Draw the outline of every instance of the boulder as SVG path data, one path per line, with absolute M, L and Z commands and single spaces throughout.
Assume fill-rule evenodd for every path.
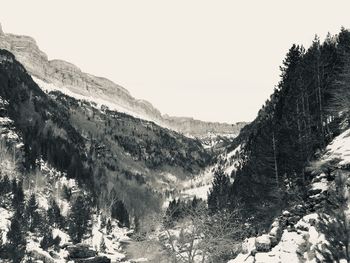
M 269 235 L 271 236 L 278 237 L 282 232 L 279 226 L 275 226 L 270 230 Z
M 270 236 L 266 234 L 260 236 L 255 239 L 255 246 L 257 251 L 260 252 L 266 252 L 270 250 L 271 248 L 271 243 Z
M 317 188 L 313 189 L 315 188 L 311 189 L 308 191 L 309 196 L 310 195 L 311 196 L 316 195 L 322 192 L 322 189 Z
M 269 233 L 271 242 L 271 245 L 272 247 L 278 244 L 278 239 L 281 237 L 282 233 L 282 229 L 277 225 L 273 226 Z
M 90 248 L 88 245 L 84 244 L 78 244 L 74 245 L 71 245 L 66 248 L 69 254 L 69 258 L 75 259 L 84 258 L 88 258 L 95 257 L 97 253 L 96 252 L 95 250 L 91 249 Z
M 289 217 L 290 216 L 290 212 L 288 211 L 283 211 L 282 215 L 285 217 Z
M 49 253 L 52 258 L 55 259 L 61 259 L 59 254 L 54 251 L 50 251 Z
M 292 215 L 294 216 L 291 216 L 288 220 L 289 225 L 293 225 L 297 223 L 300 219 L 301 217 L 296 215 Z

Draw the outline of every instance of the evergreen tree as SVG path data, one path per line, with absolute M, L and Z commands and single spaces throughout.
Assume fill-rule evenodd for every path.
M 12 188 L 13 196 L 12 203 L 15 208 L 18 209 L 23 212 L 24 208 L 24 194 L 21 181 L 17 184 L 15 177 L 12 181 Z
M 214 213 L 222 210 L 229 207 L 230 180 L 229 177 L 225 174 L 221 167 L 216 171 L 215 171 L 213 183 L 208 195 L 208 207 L 211 213 Z
M 15 262 L 20 262 L 24 256 L 26 245 L 25 235 L 23 230 L 22 227 L 23 226 L 22 221 L 22 217 L 19 211 L 17 210 L 14 215 L 11 221 L 11 224 L 8 232 L 7 233 L 8 244 L 7 245 L 7 250 L 12 261 Z
M 31 232 L 33 232 L 37 226 L 38 227 L 40 224 L 40 215 L 38 211 L 38 205 L 35 196 L 35 194 L 31 194 L 30 198 L 26 206 L 25 213 L 26 219 L 28 223 L 28 227 Z
M 127 210 L 124 204 L 121 200 L 117 200 L 114 204 L 111 209 L 112 210 L 111 213 L 112 218 L 114 218 L 118 220 L 121 225 L 122 226 L 126 227 L 130 227 L 129 215 Z
M 8 175 L 6 174 L 1 178 L 0 183 L 0 196 L 1 196 L 8 193 L 9 191 L 10 193 L 11 187 L 11 186 Z
M 55 200 L 52 199 L 50 203 L 50 207 L 48 208 L 47 213 L 49 224 L 55 227 L 63 227 L 64 223 L 64 219 L 62 215 L 61 214 L 60 209 L 58 206 L 58 205 Z
M 61 238 L 58 236 L 57 235 L 54 239 L 53 237 L 52 230 L 47 225 L 46 230 L 48 230 L 43 233 L 43 238 L 40 243 L 40 247 L 44 249 L 45 250 L 49 250 L 47 249 L 53 246 L 55 247 L 55 250 L 57 250 L 59 249 L 59 245 L 61 241 Z
M 77 198 L 74 202 L 72 206 L 71 212 L 69 216 L 69 227 L 68 231 L 73 241 L 77 243 L 81 242 L 82 239 L 85 233 L 87 233 L 89 229 L 89 223 L 91 219 L 91 217 L 90 208 L 88 203 L 84 197 L 80 195 Z

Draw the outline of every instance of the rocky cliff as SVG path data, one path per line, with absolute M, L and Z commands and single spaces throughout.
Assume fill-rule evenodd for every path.
M 30 37 L 4 33 L 0 24 L 0 48 L 8 50 L 15 55 L 16 59 L 22 63 L 30 74 L 35 78 L 41 88 L 49 90 L 55 89 L 59 90 L 68 95 L 95 102 L 99 105 L 105 105 L 112 109 L 127 113 L 133 116 L 152 121 L 162 126 L 182 133 L 190 136 L 203 137 L 209 134 L 232 135 L 237 135 L 244 123 L 234 124 L 205 122 L 189 118 L 171 117 L 166 115 L 162 115 L 152 104 L 146 101 L 136 99 L 124 88 L 107 79 L 82 72 L 77 66 L 62 60 L 49 60 L 47 55 L 40 50 L 35 40 Z

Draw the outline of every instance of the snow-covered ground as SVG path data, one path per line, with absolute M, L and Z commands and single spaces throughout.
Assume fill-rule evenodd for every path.
M 342 160 L 339 163 L 340 166 L 350 164 L 350 129 L 347 129 L 338 136 L 328 145 L 326 149 L 326 153 L 323 159 L 328 160 L 338 159 L 338 158 Z
M 228 263 L 266 263 L 301 262 L 314 263 L 319 262 L 316 258 L 322 258 L 318 251 L 321 249 L 321 245 L 327 243 L 324 235 L 317 230 L 318 213 L 309 213 L 302 217 L 295 225 L 295 230 L 287 229 L 280 229 L 276 220 L 273 224 L 269 233 L 262 236 L 268 237 L 265 241 L 258 240 L 261 237 L 252 237 L 246 240 L 242 245 L 242 252 L 236 258 L 229 261 Z M 321 165 L 327 162 L 336 161 L 335 167 L 341 168 L 342 166 L 350 164 L 350 129 L 347 129 L 333 140 L 326 148 L 325 153 L 315 163 L 310 166 L 317 175 L 311 183 L 310 190 L 318 194 L 309 196 L 310 199 L 319 199 L 322 192 L 326 191 L 330 188 L 332 183 L 326 179 L 326 175 L 316 169 Z M 282 231 L 282 235 L 280 241 L 273 247 L 272 242 L 278 231 Z M 258 246 L 263 247 L 264 244 L 268 247 L 267 251 L 256 251 Z M 289 211 L 284 211 L 281 216 L 286 217 L 290 216 Z M 345 172 L 340 169 L 340 173 Z
M 69 88 L 63 86 L 63 87 L 56 86 L 55 84 L 46 82 L 34 76 L 32 76 L 32 78 L 40 88 L 44 91 L 48 92 L 55 91 L 59 91 L 64 94 L 68 96 L 72 97 L 78 100 L 81 100 L 91 102 L 97 105 L 96 107 L 101 110 L 102 106 L 107 106 L 110 110 L 114 110 L 120 112 L 125 113 L 134 117 L 150 121 L 156 122 L 157 124 L 157 120 L 149 118 L 148 116 L 137 113 L 132 110 L 114 102 L 112 102 L 102 98 L 102 97 L 98 96 L 98 94 L 94 94 L 94 96 L 88 96 L 71 91 Z M 161 124 L 158 123 L 160 126 Z
M 241 158 L 240 156 L 241 152 L 241 145 L 240 145 L 231 151 L 222 153 L 218 158 L 218 162 L 212 166 L 207 168 L 204 172 L 189 180 L 181 182 L 181 189 L 179 198 L 185 198 L 183 199 L 192 198 L 195 196 L 204 200 L 206 200 L 209 191 L 211 187 L 214 176 L 215 171 L 221 167 L 226 175 L 231 176 L 232 172 L 236 170 L 240 162 Z M 230 179 L 233 181 L 233 178 Z

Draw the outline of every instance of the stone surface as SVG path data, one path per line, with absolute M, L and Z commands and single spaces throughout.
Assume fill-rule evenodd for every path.
M 243 241 L 242 246 L 242 253 L 246 254 L 250 254 L 251 253 L 256 249 L 255 244 L 255 239 L 257 238 L 253 237 L 250 237 L 252 238 L 247 238 Z
M 255 246 L 257 251 L 260 252 L 266 252 L 270 250 L 271 248 L 271 243 L 270 236 L 266 234 L 260 236 L 255 239 Z

